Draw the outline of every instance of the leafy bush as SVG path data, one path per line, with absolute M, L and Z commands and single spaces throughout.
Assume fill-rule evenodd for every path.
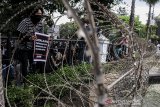
M 33 93 L 33 89 L 30 87 L 25 88 L 14 86 L 12 87 L 8 87 L 7 92 L 8 92 L 8 96 L 7 96 L 11 104 L 11 106 L 15 106 L 15 103 L 17 107 L 32 107 L 32 101 L 34 97 Z
M 68 85 L 72 84 L 73 86 L 77 86 L 78 83 L 82 83 L 86 82 L 87 78 L 89 81 L 91 78 L 91 76 L 89 74 L 90 65 L 84 64 L 80 64 L 80 65 L 72 67 L 73 66 L 67 66 L 63 67 L 58 70 L 53 74 L 52 73 L 44 75 L 42 74 L 37 74 L 28 76 L 28 80 L 40 87 L 44 89 L 46 88 L 46 85 L 47 82 L 48 85 L 52 91 L 54 95 L 58 94 L 58 96 L 60 92 L 63 93 L 62 95 L 62 97 L 64 93 L 65 96 L 66 91 L 68 91 L 70 86 Z M 45 78 L 47 80 L 45 84 Z M 63 91 L 62 90 L 63 88 Z
M 12 86 L 14 87 L 8 87 L 8 95 L 9 99 L 11 102 L 11 104 L 15 104 L 13 103 L 24 105 L 23 107 L 30 107 L 37 95 L 42 98 L 43 96 L 44 98 L 50 96 L 49 93 L 46 93 L 47 88 L 46 83 L 54 96 L 58 97 L 56 98 L 61 98 L 70 93 L 68 93 L 71 89 L 69 88 L 75 88 L 77 89 L 80 85 L 80 83 L 85 84 L 87 84 L 90 79 L 91 81 L 92 77 L 89 72 L 91 67 L 89 64 L 83 64 L 85 63 L 72 67 L 73 66 L 66 66 L 62 68 L 61 68 L 54 73 L 42 74 L 31 74 L 27 76 L 27 81 L 29 81 L 31 82 L 27 82 L 27 83 L 26 87 L 18 87 Z M 52 99 L 51 101 L 53 101 Z
M 142 38 L 146 38 L 146 25 L 142 24 L 143 23 L 139 20 L 139 16 L 135 16 L 134 25 L 134 30 L 138 35 L 138 36 Z M 125 15 L 123 16 L 119 16 L 120 19 L 126 23 L 129 24 L 130 16 Z
M 75 34 L 78 29 L 78 25 L 74 22 L 68 22 L 66 23 L 61 25 L 60 28 L 60 37 L 63 38 L 68 38 L 69 36 L 69 38 L 73 36 L 74 34 L 75 36 Z

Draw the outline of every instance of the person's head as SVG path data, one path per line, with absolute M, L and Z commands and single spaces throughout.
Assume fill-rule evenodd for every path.
M 44 12 L 42 7 L 36 7 L 32 12 L 30 16 L 31 18 L 32 23 L 33 21 L 33 24 L 37 24 L 42 18 Z

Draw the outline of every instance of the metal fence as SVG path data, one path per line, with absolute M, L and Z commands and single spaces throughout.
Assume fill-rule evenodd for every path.
M 86 42 L 83 40 L 79 40 L 71 39 L 73 40 L 67 39 L 55 39 L 51 41 L 50 47 L 49 51 L 50 49 L 49 55 L 57 56 L 55 55 L 58 53 L 60 53 L 63 58 L 64 64 L 72 65 L 73 64 L 81 63 L 83 61 L 90 63 L 92 62 L 92 58 L 91 57 L 86 55 L 86 52 L 88 49 Z M 117 46 L 112 44 L 107 44 L 106 49 L 103 48 L 103 50 L 98 50 L 103 52 L 100 52 L 100 57 L 102 62 L 108 62 L 113 60 L 117 60 L 121 58 L 123 58 L 123 53 L 124 51 L 122 47 L 121 46 Z M 10 37 L 2 37 L 2 42 L 1 46 L 5 47 L 6 49 L 6 51 L 4 55 L 3 56 L 3 60 L 5 60 L 5 61 L 11 58 L 12 54 L 12 50 L 15 48 L 14 45 L 17 41 L 19 39 L 16 37 L 12 37 L 8 36 Z M 99 42 L 101 42 L 100 40 Z M 104 52 L 105 50 L 105 54 Z

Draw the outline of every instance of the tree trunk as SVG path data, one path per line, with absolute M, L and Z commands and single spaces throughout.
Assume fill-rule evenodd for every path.
M 135 32 L 134 31 L 134 21 L 135 7 L 135 1 L 137 0 L 132 0 L 131 11 L 129 23 L 130 27 L 130 31 L 133 32 Z M 133 57 L 134 48 L 133 47 L 134 43 L 133 42 L 133 33 L 132 34 L 131 36 L 130 34 L 130 39 L 131 41 L 126 45 L 130 46 L 129 49 L 129 54 L 130 52 L 129 56 Z
M 151 19 L 150 24 L 151 25 L 149 30 L 149 34 L 147 34 L 151 37 L 152 34 L 154 34 L 153 31 L 154 19 L 154 4 L 152 7 Z
M 4 91 L 3 88 L 4 90 L 3 85 L 2 70 L 2 62 L 1 49 L 0 50 L 0 107 L 5 107 L 4 95 Z M 0 34 L 0 39 L 1 37 L 1 32 Z M 1 43 L 1 38 L 0 40 L 0 45 Z
M 132 0 L 132 4 L 131 9 L 130 19 L 129 23 L 131 31 L 135 30 L 134 29 L 134 20 L 135 8 L 135 1 L 137 0 Z
M 149 38 L 149 31 L 150 23 L 151 19 L 150 21 L 151 17 L 151 9 L 152 5 L 150 4 L 149 3 L 149 7 L 148 18 L 146 27 L 146 31 L 147 41 Z

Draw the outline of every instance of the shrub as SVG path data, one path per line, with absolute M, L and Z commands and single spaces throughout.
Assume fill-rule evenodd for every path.
M 66 95 L 68 95 L 71 89 L 69 88 L 78 88 L 80 85 L 80 83 L 85 84 L 87 84 L 92 78 L 92 77 L 89 72 L 91 67 L 89 64 L 83 64 L 85 63 L 72 67 L 73 66 L 66 66 L 60 69 L 53 73 L 39 74 L 31 74 L 27 76 L 27 81 L 31 81 L 29 82 L 27 82 L 26 87 L 15 87 L 17 86 L 8 87 L 8 97 L 12 105 L 16 104 L 19 105 L 25 105 L 22 107 L 29 107 L 34 103 L 34 98 L 36 98 L 38 94 L 40 96 L 38 97 L 44 98 L 42 102 L 46 100 L 45 97 L 53 97 L 49 95 L 49 94 L 42 90 L 43 89 L 48 91 L 46 85 L 46 83 L 47 83 L 50 90 L 51 90 L 52 94 L 58 98 L 61 98 L 65 96 Z M 47 101 L 54 101 L 51 99 Z M 46 79 L 46 82 L 45 81 Z
M 11 104 L 11 106 L 15 106 L 15 103 L 17 107 L 32 107 L 32 101 L 34 97 L 33 92 L 33 91 L 32 87 L 23 88 L 21 87 L 14 86 L 12 87 L 8 87 L 7 92 L 8 92 L 8 96 L 7 96 Z

